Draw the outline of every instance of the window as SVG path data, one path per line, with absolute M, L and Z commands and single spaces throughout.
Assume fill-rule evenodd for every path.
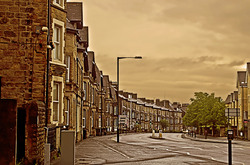
M 62 4 L 62 0 L 54 0 L 56 4 L 61 5 Z
M 54 47 L 55 45 L 54 52 L 54 59 L 57 60 L 61 61 L 61 27 L 57 25 L 55 25 L 54 28 L 53 33 L 54 31 Z
M 83 116 L 82 127 L 85 128 L 86 126 L 86 110 L 83 110 Z
M 80 105 L 81 104 L 77 103 L 77 124 L 78 122 L 77 127 L 77 132 L 81 131 L 80 130 L 80 118 L 81 120 L 80 111 Z
M 110 105 L 110 114 L 114 113 L 113 112 L 113 107 L 114 106 Z
M 108 102 L 107 104 L 107 107 L 106 112 L 109 112 L 110 107 Z
M 68 127 L 69 123 L 69 113 L 70 105 L 70 101 L 67 97 L 66 102 L 66 104 L 65 117 L 66 124 Z
M 87 92 L 87 83 L 85 82 L 83 82 L 83 85 L 84 95 L 83 99 L 86 100 Z
M 53 87 L 53 121 L 59 121 L 60 104 L 60 83 L 54 82 Z
M 64 81 L 63 77 L 56 76 L 52 76 L 52 87 L 51 94 L 52 98 L 50 106 L 51 108 L 51 112 L 50 121 L 54 124 L 62 123 L 62 124 L 67 122 L 66 119 L 65 112 L 64 114 L 63 109 L 64 107 L 66 112 L 66 110 L 68 105 L 64 106 L 65 102 L 67 105 L 66 99 L 65 101 L 63 100 L 64 96 L 63 89 L 64 91 L 64 85 L 65 79 Z
M 114 119 L 114 131 L 117 131 L 117 127 L 119 127 L 118 124 L 117 120 L 118 122 L 118 119 Z
M 118 110 L 117 106 L 114 106 L 114 115 L 118 115 Z
M 94 117 L 91 116 L 91 126 L 93 129 L 94 125 Z
M 99 100 L 99 109 L 102 109 L 102 97 L 100 95 Z
M 66 59 L 66 82 L 69 82 L 70 76 L 70 56 L 67 56 Z
M 64 22 L 60 21 L 56 19 L 53 19 L 52 25 L 53 29 L 53 35 L 52 40 L 54 45 L 54 49 L 52 51 L 52 62 L 57 63 L 59 63 L 65 66 L 66 68 L 66 62 L 64 60 L 64 49 L 65 45 L 64 36 L 65 33 Z
M 53 4 L 64 9 L 64 0 L 53 0 Z
M 92 89 L 92 102 L 94 105 L 94 93 L 95 95 L 94 91 L 95 91 L 93 87 Z
M 101 128 L 101 116 L 99 116 L 99 128 Z

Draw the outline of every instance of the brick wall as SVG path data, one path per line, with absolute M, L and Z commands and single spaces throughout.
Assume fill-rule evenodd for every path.
M 35 30 L 37 26 L 46 26 L 46 18 L 47 10 L 46 12 L 47 0 L 10 0 L 6 1 L 0 0 L 0 67 L 0 76 L 2 76 L 2 98 L 17 99 L 17 103 L 19 107 L 26 103 L 30 100 L 35 99 L 42 101 L 44 101 L 44 87 L 45 79 L 44 81 L 46 62 L 46 33 L 35 34 Z
M 26 159 L 26 163 L 36 163 L 41 164 L 44 160 L 44 146 L 45 138 L 44 140 L 45 134 L 45 129 L 44 131 L 45 123 L 45 105 L 43 102 L 39 101 L 32 101 L 26 105 L 26 115 L 27 113 L 26 120 L 26 145 L 27 143 L 25 150 Z
M 26 123 L 26 139 L 25 143 L 26 147 L 25 156 L 27 162 L 35 162 L 39 163 L 43 162 L 44 131 L 44 127 L 45 119 L 44 121 L 45 111 L 44 105 L 45 95 L 45 79 L 47 46 L 47 32 L 42 32 L 36 33 L 36 28 L 47 26 L 47 0 L 0 0 L 0 75 L 2 78 L 2 98 L 9 99 L 17 99 L 17 107 L 25 107 L 27 116 Z M 39 100 L 35 102 L 29 102 L 32 100 Z M 15 121 L 16 117 L 11 119 Z

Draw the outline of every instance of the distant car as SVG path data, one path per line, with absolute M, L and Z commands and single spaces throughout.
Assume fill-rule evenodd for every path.
M 185 133 L 188 133 L 188 130 L 184 130 L 181 132 Z

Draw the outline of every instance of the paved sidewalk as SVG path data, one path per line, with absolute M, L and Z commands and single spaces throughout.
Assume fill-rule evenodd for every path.
M 157 151 L 146 147 L 138 146 L 134 145 L 134 146 L 123 143 L 122 142 L 118 143 L 116 141 L 116 135 L 109 135 L 105 136 L 97 136 L 92 138 L 88 138 L 76 144 L 75 151 L 75 163 L 76 165 L 81 164 L 109 164 L 122 163 L 129 164 L 146 160 L 150 160 L 160 158 L 174 157 L 172 156 L 176 154 L 170 153 L 160 153 Z M 52 161 L 51 164 L 54 165 L 60 165 L 60 158 L 57 159 Z M 124 135 L 120 135 L 121 137 Z

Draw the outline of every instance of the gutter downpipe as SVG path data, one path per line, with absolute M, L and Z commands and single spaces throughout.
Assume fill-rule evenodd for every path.
M 51 48 L 50 45 L 50 12 L 51 4 L 51 0 L 48 0 L 48 7 L 47 26 L 48 30 L 47 35 L 47 60 L 46 77 L 46 102 L 45 107 L 46 105 L 45 118 L 45 129 L 47 129 L 46 134 L 46 144 L 48 140 L 48 126 L 47 128 L 48 120 L 48 94 L 49 86 L 48 88 L 49 82 L 49 72 L 50 68 L 49 65 L 49 61 L 50 53 L 49 53 Z
M 77 90 L 76 97 L 76 137 L 75 141 L 77 144 L 77 136 L 78 122 L 77 123 L 78 119 L 78 113 L 77 115 L 78 111 L 78 89 L 79 91 L 78 87 L 77 89 L 76 92 Z M 78 60 L 79 62 L 78 58 L 78 56 L 76 59 L 77 63 L 77 85 L 76 85 L 77 87 L 79 82 L 78 81 L 79 81 L 78 76 Z
M 2 77 L 0 75 L 0 100 L 1 98 L 1 90 L 2 82 L 1 84 Z

